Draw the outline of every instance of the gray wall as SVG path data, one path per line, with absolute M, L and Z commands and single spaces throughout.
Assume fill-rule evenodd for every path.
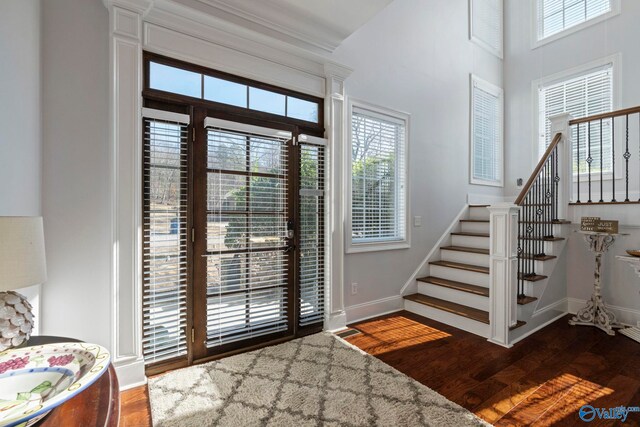
M 466 202 L 468 193 L 502 196 L 502 188 L 469 185 L 469 132 L 470 72 L 501 87 L 502 82 L 502 61 L 470 41 L 468 35 L 468 0 L 396 0 L 343 43 L 334 54 L 335 59 L 355 69 L 346 82 L 347 95 L 382 106 L 411 113 L 409 152 L 411 216 L 422 216 L 422 227 L 409 226 L 411 249 L 346 255 L 345 262 L 345 305 L 350 306 L 396 295 Z M 358 282 L 358 295 L 351 295 L 351 282 Z
M 108 112 L 109 57 L 108 44 L 108 12 L 100 0 L 56 0 L 42 2 L 43 131 L 44 138 L 43 195 L 42 200 L 45 225 L 49 280 L 43 287 L 43 333 L 70 336 L 110 347 L 110 239 Z
M 16 215 L 35 216 L 41 214 L 41 167 L 42 151 L 41 128 L 40 43 L 40 2 L 32 0 L 2 0 L 0 4 L 0 172 L 0 216 L 9 216 Z

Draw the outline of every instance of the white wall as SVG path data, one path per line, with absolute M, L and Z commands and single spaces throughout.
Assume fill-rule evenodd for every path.
M 41 149 L 40 66 L 40 2 L 36 0 L 2 0 L 0 4 L 0 152 L 0 216 L 36 216 L 41 214 Z
M 410 227 L 412 245 L 410 249 L 347 255 L 345 259 L 345 304 L 350 321 L 357 313 L 347 307 L 399 295 L 400 290 L 465 203 L 469 192 L 502 196 L 502 189 L 469 184 L 469 84 L 471 72 L 500 87 L 502 80 L 502 61 L 468 40 L 468 0 L 396 0 L 341 45 L 334 54 L 334 58 L 356 70 L 346 81 L 347 95 L 386 107 L 411 113 L 409 158 L 411 216 L 422 216 L 422 228 Z M 358 282 L 358 295 L 351 295 L 351 282 Z
M 110 266 L 109 232 L 110 228 L 108 133 L 108 15 L 106 8 L 99 0 L 57 0 L 42 2 L 43 127 L 44 154 L 43 175 L 43 212 L 45 224 L 49 280 L 43 288 L 43 332 L 47 334 L 69 336 L 110 347 Z
M 637 72 L 640 68 L 640 56 L 638 52 L 640 2 L 636 1 L 622 0 L 622 9 L 621 14 L 549 43 L 532 50 L 531 30 L 533 9 L 530 4 L 534 1 L 505 0 L 505 56 L 504 67 L 506 106 L 505 110 L 506 176 L 505 195 L 516 195 L 519 191 L 515 184 L 517 178 L 524 178 L 525 183 L 533 168 L 534 122 L 534 109 L 531 86 L 533 81 L 615 54 L 621 53 L 621 98 L 619 104 L 613 108 L 624 108 L 640 105 L 640 81 L 637 77 Z M 637 179 L 632 184 L 637 185 Z

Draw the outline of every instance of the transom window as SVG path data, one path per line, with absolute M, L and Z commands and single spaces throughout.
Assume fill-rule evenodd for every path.
M 537 38 L 539 41 L 558 34 L 566 30 L 573 28 L 577 29 L 580 25 L 596 19 L 597 18 L 604 19 L 609 14 L 618 13 L 619 6 L 616 0 L 537 0 Z
M 299 97 L 281 93 L 276 88 L 268 88 L 266 84 L 253 85 L 234 81 L 231 76 L 226 78 L 221 75 L 210 75 L 206 73 L 162 63 L 160 59 L 149 60 L 148 73 L 148 88 L 235 107 L 252 110 L 312 123 L 321 123 L 321 110 L 318 102 L 310 99 L 306 99 L 303 95 Z
M 407 228 L 407 139 L 408 116 L 404 114 L 358 102 L 352 101 L 350 111 L 351 124 L 350 128 L 351 142 L 350 170 L 351 174 L 350 209 L 350 244 L 348 250 L 352 252 L 408 247 Z

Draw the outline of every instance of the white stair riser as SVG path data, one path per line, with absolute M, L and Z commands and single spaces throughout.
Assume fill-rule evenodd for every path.
M 423 282 L 418 282 L 418 293 L 459 304 L 489 312 L 489 298 L 487 297 L 458 290 Z
M 446 261 L 450 261 L 480 266 L 489 267 L 490 265 L 490 259 L 489 255 L 473 253 L 469 252 L 464 252 L 449 250 L 441 249 L 441 260 Z
M 469 219 L 489 220 L 490 216 L 489 210 L 485 207 L 470 207 L 469 212 Z
M 554 243 L 558 244 L 560 242 L 553 242 L 545 241 L 543 245 L 545 255 L 555 255 L 557 254 L 553 252 L 555 248 L 556 250 L 560 247 L 554 248 Z M 529 240 L 523 240 L 524 248 L 523 248 L 525 252 L 534 251 L 536 251 L 539 246 L 537 246 L 539 242 L 536 241 L 532 242 L 527 241 Z M 533 243 L 535 245 L 533 246 L 529 246 L 528 247 L 529 243 Z
M 452 245 L 455 246 L 471 247 L 474 248 L 489 249 L 490 245 L 490 239 L 487 237 L 462 236 L 459 235 L 452 235 Z
M 482 233 L 489 233 L 490 227 L 489 222 L 461 222 L 461 231 L 465 232 Z
M 411 312 L 469 332 L 483 337 L 488 338 L 490 330 L 489 329 L 489 325 L 464 317 L 408 300 L 405 300 L 405 309 Z
M 480 286 L 489 287 L 489 274 L 480 273 L 476 272 L 457 269 L 435 265 L 430 265 L 430 275 L 436 277 Z

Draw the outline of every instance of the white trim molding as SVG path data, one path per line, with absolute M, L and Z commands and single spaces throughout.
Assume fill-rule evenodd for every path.
M 470 145 L 469 174 L 470 184 L 487 186 L 504 187 L 504 93 L 503 89 L 470 73 L 470 132 L 469 130 Z M 495 98 L 499 104 L 498 119 L 498 129 L 499 133 L 497 143 L 499 146 L 497 151 L 499 156 L 497 168 L 499 175 L 499 179 L 495 180 L 489 180 L 475 177 L 474 173 L 475 169 L 475 141 L 474 137 L 475 121 L 475 88 Z
M 640 321 L 640 310 L 631 308 L 607 304 L 607 308 L 613 312 L 620 323 L 627 325 L 636 327 Z M 575 314 L 587 304 L 587 300 L 575 298 L 568 298 L 568 313 Z
M 347 109 L 346 132 L 348 136 L 345 140 L 343 152 L 345 166 L 344 170 L 345 236 L 345 253 L 355 253 L 379 251 L 402 249 L 409 249 L 411 244 L 410 220 L 411 216 L 410 211 L 409 167 L 410 149 L 410 120 L 411 114 L 376 105 L 357 99 L 349 97 Z M 404 201 L 405 205 L 404 232 L 403 238 L 386 241 L 379 240 L 371 242 L 354 243 L 352 237 L 352 129 L 352 119 L 354 109 L 364 110 L 371 116 L 389 122 L 397 123 L 404 127 L 404 148 L 404 175 L 403 179 L 404 187 Z
M 350 306 L 345 308 L 347 321 L 349 323 L 354 323 L 376 317 L 400 311 L 404 309 L 404 298 L 400 295 L 395 295 L 389 297 Z
M 620 14 L 621 12 L 621 0 L 611 0 L 611 10 L 605 13 L 584 21 L 579 24 L 566 28 L 561 31 L 546 37 L 540 38 L 539 29 L 539 20 L 540 2 L 545 0 L 534 0 L 532 3 L 532 9 L 531 14 L 532 18 L 531 27 L 531 48 L 534 49 L 568 36 L 572 34 L 612 18 Z
M 141 296 L 142 282 L 141 242 L 142 118 L 142 50 L 146 50 L 309 94 L 325 98 L 325 123 L 328 139 L 325 203 L 326 242 L 326 285 L 327 304 L 325 328 L 333 330 L 346 324 L 343 293 L 343 253 L 344 243 L 342 191 L 342 147 L 344 143 L 344 81 L 353 70 L 309 52 L 291 47 L 284 49 L 285 43 L 252 36 L 211 16 L 204 18 L 194 10 L 170 0 L 103 0 L 110 16 L 110 131 L 111 273 L 111 352 L 122 390 L 146 382 L 141 338 L 142 324 Z

